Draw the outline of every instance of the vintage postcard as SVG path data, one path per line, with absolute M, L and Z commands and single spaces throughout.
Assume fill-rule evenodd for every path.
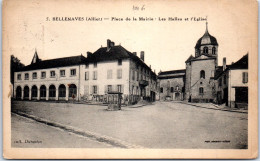
M 3 0 L 3 151 L 4 158 L 15 159 L 163 159 L 181 158 L 186 159 L 223 159 L 248 159 L 258 157 L 258 18 L 258 5 L 256 0 L 187 0 L 183 1 L 175 0 L 127 0 L 123 1 L 109 0 L 29 0 L 25 1 L 15 0 Z

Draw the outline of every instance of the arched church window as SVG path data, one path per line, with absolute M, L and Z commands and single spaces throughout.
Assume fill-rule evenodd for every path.
M 204 94 L 204 90 L 203 87 L 200 87 L 199 89 L 199 93 L 200 95 Z
M 200 78 L 206 79 L 205 78 L 205 72 L 206 71 L 202 70 L 200 72 Z
M 208 47 L 204 47 L 203 49 L 203 53 L 206 54 L 208 54 Z
M 216 53 L 216 48 L 214 46 L 212 49 L 212 55 L 215 55 Z

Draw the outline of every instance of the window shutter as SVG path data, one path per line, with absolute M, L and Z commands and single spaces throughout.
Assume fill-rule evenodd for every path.
M 124 85 L 121 85 L 121 93 L 124 93 Z
M 245 72 L 243 72 L 242 75 L 242 82 L 245 83 Z
M 108 91 L 108 86 L 106 84 L 104 87 L 104 92 L 107 93 Z

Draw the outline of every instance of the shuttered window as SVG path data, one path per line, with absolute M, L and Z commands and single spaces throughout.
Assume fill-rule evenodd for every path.
M 244 83 L 248 83 L 248 72 L 243 72 L 242 75 L 243 73 L 242 78 L 243 76 L 242 80 L 243 78 L 242 82 Z

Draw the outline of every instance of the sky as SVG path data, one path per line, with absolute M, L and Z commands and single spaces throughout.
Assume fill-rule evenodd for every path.
M 252 1 L 241 1 L 235 4 L 235 0 L 226 1 L 222 0 L 216 1 L 202 1 L 194 0 L 178 1 L 180 0 L 170 1 L 163 0 L 155 1 L 141 1 L 135 0 L 117 1 L 113 0 L 103 1 L 89 1 L 77 0 L 73 1 L 63 0 L 49 1 L 29 0 L 24 3 L 17 0 L 13 0 L 12 3 L 8 3 L 4 9 L 3 14 L 3 50 L 6 55 L 16 55 L 26 66 L 30 63 L 36 49 L 39 57 L 43 60 L 64 57 L 79 55 L 81 54 L 86 56 L 86 52 L 94 52 L 102 46 L 106 46 L 107 39 L 114 41 L 116 46 L 119 44 L 131 52 L 137 52 L 139 57 L 141 51 L 145 51 L 145 63 L 155 69 L 157 74 L 160 71 L 185 69 L 185 62 L 189 56 L 195 54 L 194 48 L 199 38 L 202 37 L 206 29 L 206 21 L 192 21 L 191 17 L 207 19 L 209 33 L 217 39 L 219 45 L 218 50 L 219 60 L 218 64 L 222 65 L 223 56 L 227 58 L 227 64 L 236 61 L 248 52 L 253 53 L 253 38 L 257 38 L 252 33 L 257 32 L 256 18 L 257 12 L 252 7 Z M 90 17 L 103 18 L 103 21 L 52 21 L 52 17 Z M 182 18 L 182 21 L 160 21 L 158 20 L 169 17 L 175 17 Z M 153 18 L 153 21 L 133 21 L 133 17 Z M 124 19 L 124 21 L 111 21 L 112 17 Z M 126 17 L 130 17 L 131 21 L 125 21 Z M 133 7 L 139 7 L 139 10 L 133 10 Z M 51 20 L 46 22 L 47 17 Z M 104 18 L 109 18 L 109 20 L 104 20 Z M 184 18 L 188 18 L 187 22 Z

